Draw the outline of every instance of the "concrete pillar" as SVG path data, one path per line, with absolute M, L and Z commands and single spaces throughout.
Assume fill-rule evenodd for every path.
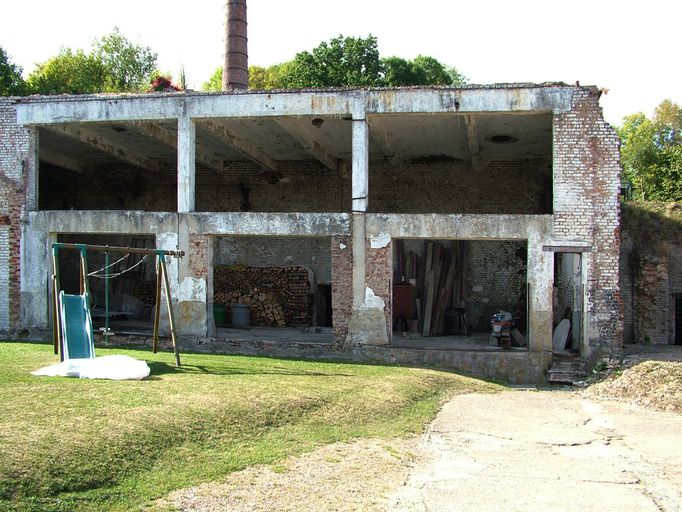
M 368 188 L 369 132 L 367 122 L 364 116 L 360 119 L 353 119 L 352 128 L 352 227 L 353 241 L 352 245 L 353 255 L 353 303 L 354 307 L 358 306 L 363 303 L 365 299 L 366 240 L 365 216 L 368 206 Z
M 553 321 L 553 295 L 554 273 L 554 253 L 542 250 L 543 240 L 539 234 L 530 234 L 528 241 L 528 280 L 529 294 L 528 298 L 529 308 L 529 325 L 528 346 L 530 352 L 552 352 Z
M 191 212 L 195 210 L 195 146 L 196 132 L 195 123 L 186 112 L 182 112 L 178 120 L 177 163 L 178 168 L 177 187 L 177 211 L 181 213 Z
M 49 327 L 48 304 L 49 291 L 51 288 L 50 277 L 52 273 L 51 264 L 51 243 L 57 241 L 57 236 L 38 231 L 27 225 L 22 229 L 21 246 L 21 292 L 20 322 L 22 327 L 44 329 Z
M 364 111 L 359 110 L 353 113 L 352 147 L 353 151 L 352 164 L 352 276 L 353 298 L 352 316 L 348 324 L 347 343 L 352 344 L 363 344 L 380 345 L 389 343 L 386 319 L 386 304 L 384 299 L 367 286 L 366 214 L 368 207 L 369 130 Z

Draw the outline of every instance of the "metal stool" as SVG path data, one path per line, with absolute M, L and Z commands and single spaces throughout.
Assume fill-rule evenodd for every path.
M 471 332 L 467 321 L 464 307 L 450 307 L 445 310 L 444 314 L 446 318 L 446 330 L 448 334 L 462 334 L 466 336 L 471 336 Z

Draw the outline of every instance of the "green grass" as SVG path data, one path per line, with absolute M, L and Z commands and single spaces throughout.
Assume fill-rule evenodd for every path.
M 122 353 L 148 361 L 152 371 L 151 379 L 139 382 L 92 381 L 66 378 L 33 377 L 29 372 L 57 361 L 49 345 L 0 342 L 0 510 L 41 511 L 124 511 L 141 509 L 170 491 L 218 479 L 229 473 L 257 463 L 276 464 L 286 457 L 314 449 L 322 444 L 362 437 L 391 437 L 420 432 L 449 395 L 473 391 L 495 393 L 499 386 L 450 373 L 424 369 L 219 355 L 182 354 L 183 368 L 174 368 L 172 354 L 120 349 L 98 349 L 98 356 Z

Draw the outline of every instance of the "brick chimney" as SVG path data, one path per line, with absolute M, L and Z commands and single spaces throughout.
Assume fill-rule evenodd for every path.
M 237 89 L 246 89 L 248 85 L 247 15 L 246 0 L 226 0 L 225 35 L 225 49 L 222 80 L 222 90 L 227 91 Z

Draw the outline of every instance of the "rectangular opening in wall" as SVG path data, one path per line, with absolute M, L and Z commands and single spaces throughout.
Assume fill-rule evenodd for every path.
M 526 350 L 527 343 L 527 240 L 437 240 L 403 239 L 394 241 L 394 277 L 392 313 L 393 319 L 393 338 L 391 344 L 397 346 L 442 349 Z
M 44 210 L 114 210 L 175 211 L 177 200 L 177 127 L 175 121 L 138 122 L 69 123 L 40 126 L 38 137 L 39 169 L 39 209 Z
M 527 113 L 466 114 L 454 113 L 430 115 L 374 115 L 369 119 L 370 135 L 369 209 L 372 213 L 414 213 L 529 214 L 552 214 L 552 177 L 553 173 L 552 128 L 553 119 L 550 113 Z
M 554 257 L 554 288 L 553 311 L 553 349 L 555 353 L 568 352 L 580 354 L 583 334 L 584 292 L 582 265 L 582 258 L 580 253 L 571 253 L 555 252 Z
M 196 123 L 196 211 L 225 212 L 342 212 L 350 210 L 351 194 L 351 122 L 341 118 L 304 116 L 295 118 L 285 117 L 278 118 L 240 119 L 224 118 L 198 119 Z
M 333 336 L 331 321 L 331 237 L 257 236 L 220 236 L 215 238 L 213 276 L 214 317 L 216 325 L 216 336 L 220 338 L 236 338 L 248 340 L 289 340 L 299 342 L 310 342 L 331 343 Z
M 156 264 L 155 257 L 136 254 L 110 253 L 108 272 L 105 271 L 105 256 L 103 252 L 88 251 L 87 258 L 91 296 L 91 311 L 94 331 L 102 330 L 107 324 L 115 334 L 138 334 L 151 335 L 153 331 L 153 309 L 155 304 L 156 282 Z M 154 249 L 156 244 L 155 235 L 132 235 L 62 234 L 58 236 L 58 242 L 94 245 Z M 61 289 L 70 294 L 79 294 L 81 281 L 80 258 L 79 251 L 59 251 L 60 279 Z M 107 318 L 106 303 L 107 299 L 105 281 L 108 273 L 108 295 L 109 309 Z

